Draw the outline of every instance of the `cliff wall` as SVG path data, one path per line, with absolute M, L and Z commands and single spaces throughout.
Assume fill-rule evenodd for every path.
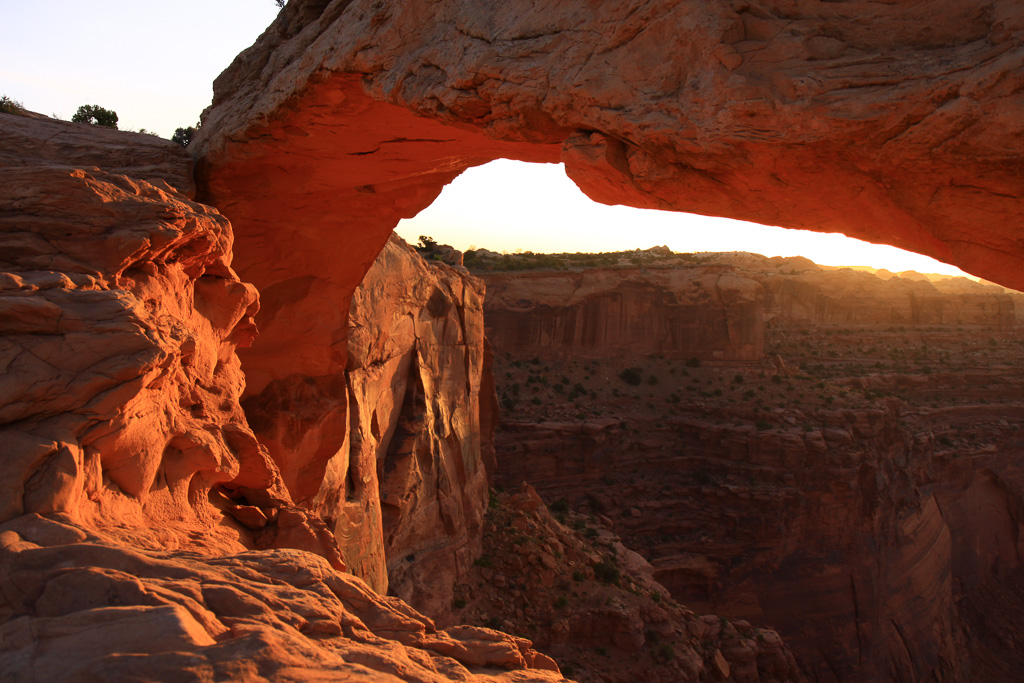
M 366 572 L 377 580 L 388 578 L 391 592 L 427 613 L 443 613 L 452 603 L 451 587 L 479 555 L 482 523 L 493 466 L 494 393 L 485 359 L 483 323 L 483 285 L 477 279 L 436 261 L 425 261 L 398 237 L 393 235 L 355 293 L 351 309 L 347 375 L 350 417 L 348 458 L 332 459 L 316 506 L 336 521 L 335 528 L 353 563 L 356 555 L 384 557 L 387 573 Z M 359 543 L 356 537 L 375 520 L 381 521 L 366 542 Z
M 679 359 L 750 361 L 764 358 L 766 325 L 954 325 L 983 326 L 1008 331 L 1015 327 L 1017 315 L 1014 296 L 997 287 L 937 282 L 907 277 L 884 279 L 871 273 L 845 269 L 825 269 L 804 258 L 770 258 L 741 252 L 693 255 L 653 254 L 650 250 L 642 254 L 653 261 L 645 267 L 577 268 L 567 270 L 501 271 L 494 258 L 476 256 L 471 266 L 488 285 L 485 303 L 487 333 L 498 352 L 511 353 L 522 360 L 536 356 L 593 359 L 623 354 L 636 357 L 652 354 Z M 502 256 L 512 264 L 531 257 Z
M 655 353 L 672 357 L 735 360 L 756 360 L 763 356 L 764 324 L 763 290 L 757 282 L 727 268 L 623 270 L 590 269 L 578 272 L 511 274 L 499 273 L 487 274 L 486 325 L 497 352 L 509 351 L 525 357 L 532 353 L 571 355 L 584 358 L 619 352 L 636 354 Z
M 625 2 L 600 7 L 577 0 L 539 8 L 526 0 L 498 3 L 464 0 L 381 4 L 374 0 L 292 0 L 265 33 L 216 80 L 214 100 L 193 145 L 200 198 L 230 217 L 239 236 L 234 267 L 263 293 L 262 344 L 240 354 L 248 378 L 247 405 L 263 414 L 262 433 L 303 425 L 294 448 L 271 452 L 298 502 L 314 500 L 329 460 L 343 450 L 344 434 L 335 428 L 348 396 L 336 378 L 345 370 L 348 301 L 399 219 L 419 213 L 461 171 L 496 158 L 565 163 L 568 175 L 596 202 L 725 216 L 769 224 L 847 234 L 926 253 L 999 283 L 1024 287 L 1019 229 L 1024 188 L 1021 155 L 1024 12 L 1015 0 L 938 0 L 932 3 L 743 1 Z
M 479 393 L 484 355 L 479 284 L 447 268 L 429 267 L 397 242 L 383 259 L 384 269 L 356 298 L 350 371 L 331 378 L 345 398 L 341 414 L 297 416 L 324 421 L 351 446 L 314 481 L 324 498 L 296 503 L 288 489 L 310 474 L 279 465 L 250 428 L 241 401 L 245 382 L 235 350 L 256 340 L 257 292 L 231 270 L 232 226 L 215 209 L 191 200 L 190 159 L 178 146 L 165 140 L 82 125 L 0 114 L 0 457 L 0 671 L 19 680 L 179 680 L 183 676 L 259 681 L 323 678 L 334 680 L 561 681 L 555 662 L 531 649 L 529 641 L 482 628 L 454 627 L 445 632 L 399 599 L 380 596 L 361 576 L 382 591 L 391 568 L 398 591 L 428 607 L 437 603 L 480 545 L 479 517 L 486 500 L 487 470 L 482 462 Z M 423 566 L 407 569 L 416 553 Z
M 772 362 L 699 365 L 614 348 L 579 359 L 564 356 L 561 347 L 517 349 L 500 338 L 515 325 L 493 327 L 504 416 L 496 437 L 498 483 L 509 488 L 528 480 L 548 502 L 564 498 L 576 511 L 603 516 L 628 545 L 652 563 L 654 577 L 690 608 L 775 627 L 814 681 L 971 679 L 988 674 L 1002 681 L 1019 663 L 1011 614 L 1019 602 L 1020 551 L 1016 538 L 1024 485 L 1015 463 L 1023 414 L 1017 397 L 1024 381 L 1016 367 L 1021 355 L 1010 295 L 988 290 L 944 293 L 928 282 L 883 280 L 867 273 L 822 270 L 812 264 L 777 263 L 752 255 L 723 255 L 706 267 L 721 268 L 725 260 L 763 288 Z M 639 369 L 637 386 L 620 381 L 621 369 Z M 926 296 L 934 303 L 929 310 L 911 306 Z M 517 302 L 524 315 L 531 315 L 530 301 Z

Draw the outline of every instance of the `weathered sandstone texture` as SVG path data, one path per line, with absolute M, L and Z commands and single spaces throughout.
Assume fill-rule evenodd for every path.
M 816 2 L 805 0 L 646 2 L 636 0 L 597 7 L 582 0 L 571 0 L 539 8 L 525 0 L 497 3 L 466 0 L 390 5 L 367 0 L 302 0 L 290 3 L 266 33 L 217 80 L 214 106 L 206 112 L 196 151 L 203 161 L 203 187 L 245 235 L 276 240 L 267 229 L 304 197 L 303 218 L 317 223 L 309 239 L 318 239 L 336 218 L 325 197 L 334 191 L 357 199 L 343 223 L 363 228 L 351 241 L 378 249 L 395 217 L 425 207 L 444 181 L 467 166 L 503 154 L 531 160 L 565 161 L 569 175 L 598 201 L 722 215 L 765 223 L 846 233 L 927 253 L 994 280 L 1023 286 L 1018 235 L 1024 192 L 1020 133 L 1024 130 L 1024 12 L 1014 0 L 938 0 L 930 3 Z M 271 214 L 260 216 L 271 196 L 283 200 Z M 270 243 L 253 243 L 250 255 L 266 254 Z
M 457 626 L 444 631 L 397 599 L 378 596 L 363 581 L 333 569 L 322 557 L 294 550 L 277 550 L 208 557 L 193 554 L 130 548 L 76 525 L 64 513 L 49 516 L 25 515 L 0 526 L 0 668 L 6 680 L 75 681 L 113 680 L 130 681 L 230 680 L 235 681 L 449 681 L 514 682 L 563 680 L 552 660 L 531 649 L 529 641 L 479 627 Z
M 257 295 L 231 268 L 232 227 L 214 208 L 194 202 L 170 183 L 188 186 L 190 158 L 174 143 L 82 125 L 0 115 L 0 525 L 0 675 L 16 680 L 271 680 L 558 681 L 557 666 L 523 640 L 481 628 L 455 627 L 444 633 L 397 598 L 383 598 L 357 574 L 386 587 L 385 551 L 395 553 L 396 590 L 429 606 L 450 596 L 450 586 L 476 553 L 487 482 L 477 392 L 483 375 L 482 294 L 478 281 L 443 266 L 429 268 L 405 246 L 395 243 L 379 278 L 369 281 L 356 300 L 350 374 L 333 377 L 353 407 L 331 428 L 351 437 L 354 455 L 328 463 L 324 500 L 296 504 L 288 488 L 297 473 L 278 466 L 252 432 L 240 402 L 245 383 L 235 350 L 254 342 Z M 345 574 L 345 555 L 353 557 L 356 576 Z M 321 514 L 341 531 L 341 548 Z M 384 522 L 380 513 L 378 485 L 384 488 Z M 414 553 L 422 556 L 424 573 L 412 565 Z
M 653 576 L 687 607 L 776 628 L 813 681 L 1014 680 L 1022 662 L 1016 618 L 1024 572 L 1019 535 L 1024 488 L 1019 456 L 1024 418 L 1021 331 L 1005 323 L 1014 318 L 1011 296 L 981 285 L 931 283 L 910 277 L 885 282 L 867 273 L 822 270 L 806 262 L 734 254 L 709 257 L 709 264 L 681 269 L 720 268 L 725 260 L 765 287 L 767 358 L 761 363 L 699 364 L 609 348 L 605 355 L 566 359 L 556 344 L 549 355 L 534 347 L 519 354 L 500 337 L 505 328 L 492 328 L 504 416 L 496 438 L 499 484 L 510 487 L 529 480 L 549 502 L 565 497 L 572 509 L 605 516 L 626 545 L 644 555 L 654 567 Z M 618 372 L 631 365 L 645 381 L 634 387 L 621 380 Z
M 1024 12 L 1015 0 L 938 0 L 929 3 L 817 2 L 802 0 L 649 2 L 638 0 L 601 5 L 575 0 L 539 7 L 525 0 L 381 3 L 376 0 L 297 0 L 290 2 L 263 36 L 221 75 L 193 148 L 198 162 L 200 197 L 232 219 L 239 237 L 236 269 L 263 292 L 262 344 L 243 355 L 251 399 L 290 421 L 310 405 L 341 406 L 345 392 L 330 380 L 344 368 L 347 301 L 399 218 L 421 211 L 462 169 L 500 157 L 566 164 L 567 173 L 596 201 L 727 216 L 778 225 L 844 233 L 926 253 L 997 282 L 1024 288 L 1019 228 L 1024 217 L 1024 93 Z M 274 456 L 285 470 L 318 472 L 344 440 L 336 429 L 310 421 L 302 446 Z M 315 486 L 291 491 L 301 501 L 316 496 Z
M 729 267 L 710 267 L 695 269 L 589 269 L 579 272 L 488 274 L 483 276 L 487 285 L 486 324 L 497 351 L 513 351 L 522 357 L 534 353 L 582 358 L 618 353 L 641 354 L 654 353 L 676 358 L 720 359 L 734 361 L 760 359 L 763 355 L 765 309 L 763 288 L 758 282 Z
M 1024 134 L 1024 12 L 1015 0 L 939 0 L 930 3 L 818 2 L 807 0 L 647 2 L 593 3 L 571 0 L 539 8 L 526 0 L 381 3 L 376 0 L 293 0 L 261 37 L 216 80 L 214 101 L 191 148 L 198 161 L 199 195 L 231 219 L 239 236 L 234 267 L 262 292 L 261 344 L 243 354 L 249 404 L 302 432 L 287 450 L 270 450 L 284 471 L 310 473 L 290 491 L 298 501 L 313 500 L 326 461 L 343 450 L 344 435 L 336 426 L 347 397 L 337 378 L 345 366 L 348 300 L 399 219 L 419 212 L 463 169 L 500 157 L 566 164 L 567 173 L 596 201 L 711 214 L 822 231 L 837 231 L 926 253 L 998 282 L 1024 288 L 1019 228 L 1024 217 Z M 310 407 L 333 416 L 326 421 L 310 418 Z
M 579 359 L 653 355 L 669 358 L 732 361 L 761 360 L 764 356 L 765 324 L 838 325 L 968 325 L 1010 330 L 1016 323 L 1017 315 L 1014 296 L 997 287 L 978 284 L 963 278 L 933 282 L 908 276 L 885 279 L 868 272 L 823 268 L 804 258 L 770 258 L 742 252 L 693 255 L 664 253 L 653 259 L 649 251 L 642 267 L 626 261 L 613 267 L 503 272 L 480 256 L 473 260 L 472 267 L 486 283 L 485 316 L 488 335 L 498 353 L 509 352 L 524 360 L 536 355 L 549 359 L 561 357 Z M 517 256 L 504 256 L 514 264 Z
M 436 261 L 426 261 L 399 238 L 393 235 L 355 293 L 351 307 L 348 362 L 345 378 L 349 390 L 347 451 L 330 460 L 314 507 L 332 521 L 350 567 L 381 591 L 387 588 L 419 609 L 438 614 L 451 606 L 451 586 L 479 554 L 481 526 L 493 464 L 494 386 L 487 383 L 491 366 L 484 367 L 483 286 L 479 280 Z M 296 435 L 286 432 L 279 442 Z
M 5 463 L 2 520 L 28 513 L 64 512 L 84 523 L 141 528 L 150 542 L 176 544 L 199 530 L 207 532 L 197 542 L 242 547 L 250 532 L 222 513 L 230 503 L 223 493 L 242 498 L 249 490 L 257 517 L 290 503 L 275 467 L 249 429 L 238 401 L 244 384 L 235 349 L 251 343 L 257 332 L 251 319 L 258 305 L 254 287 L 239 281 L 230 267 L 231 228 L 214 209 L 191 201 L 166 182 L 188 178 L 188 157 L 172 144 L 144 135 L 118 134 L 78 125 L 5 116 L 2 137 L 0 252 L 3 368 L 0 414 Z

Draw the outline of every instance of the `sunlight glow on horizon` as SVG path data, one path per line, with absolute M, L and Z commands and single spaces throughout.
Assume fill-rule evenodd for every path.
M 10 3 L 5 8 L 6 36 L 0 44 L 0 94 L 21 102 L 28 110 L 69 119 L 81 104 L 96 104 L 118 112 L 121 130 L 145 129 L 169 139 L 175 128 L 193 125 L 212 98 L 212 81 L 265 30 L 279 11 L 273 0 L 180 0 L 175 3 L 139 3 L 132 0 L 38 0 L 32 3 Z M 501 160 L 466 171 L 441 193 L 439 198 L 415 218 L 401 221 L 396 231 L 414 244 L 421 233 L 464 250 L 474 245 L 497 251 L 527 250 L 537 252 L 624 251 L 664 245 L 677 252 L 744 251 L 771 256 L 804 256 L 822 265 L 859 266 L 966 276 L 956 267 L 916 254 L 839 235 L 763 226 L 727 219 L 597 204 L 585 196 L 565 175 L 559 164 L 532 164 Z
M 820 233 L 692 214 L 602 205 L 591 200 L 567 177 L 561 164 L 532 164 L 501 159 L 466 171 L 452 182 L 430 206 L 412 219 L 401 220 L 395 232 L 414 245 L 422 234 L 464 251 L 474 246 L 500 252 L 530 251 L 542 253 L 630 251 L 664 245 L 676 252 L 749 252 L 769 256 L 804 256 L 818 264 L 830 266 L 862 266 L 899 272 L 909 270 L 975 278 L 959 269 L 926 256 L 889 246 L 869 243 L 837 233 Z

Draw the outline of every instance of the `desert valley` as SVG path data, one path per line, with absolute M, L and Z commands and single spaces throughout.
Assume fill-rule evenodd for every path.
M 289 0 L 266 32 L 215 80 L 213 101 L 188 144 L 41 115 L 5 101 L 0 134 L 0 681 L 469 681 L 692 682 L 1018 681 L 1024 666 L 1024 401 L 1024 87 L 1024 11 L 1012 0 L 918 3 L 738 1 L 582 3 Z M 858 237 L 931 255 L 983 279 L 840 267 L 742 252 L 677 253 L 664 246 L 601 254 L 582 239 L 576 254 L 461 252 L 425 236 L 413 246 L 391 233 L 397 222 L 424 210 L 462 171 L 498 158 L 564 164 L 567 175 L 596 202 L 721 216 Z

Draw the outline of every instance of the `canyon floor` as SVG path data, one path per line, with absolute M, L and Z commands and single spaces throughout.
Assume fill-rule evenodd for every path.
M 496 437 L 499 485 L 513 491 L 525 480 L 572 519 L 595 521 L 651 564 L 650 572 L 689 613 L 775 630 L 792 650 L 801 669 L 813 680 L 919 680 L 922 675 L 947 675 L 969 680 L 1011 681 L 1024 662 L 1012 619 L 1021 598 L 1022 473 L 1018 463 L 1024 422 L 1024 333 L 1003 316 L 960 322 L 887 324 L 804 319 L 778 314 L 769 306 L 764 325 L 763 360 L 725 361 L 619 348 L 577 348 L 555 343 L 547 354 L 532 344 L 519 353 L 506 339 L 521 330 L 514 325 L 487 329 L 495 350 L 494 373 L 502 414 Z M 610 650 L 627 657 L 630 648 L 613 642 L 558 659 L 572 670 Z M 505 627 L 547 645 L 536 629 L 558 622 L 557 608 L 538 620 L 514 620 Z M 569 601 L 578 599 L 578 585 L 561 585 Z M 647 643 L 648 660 L 657 662 L 657 647 Z M 589 680 L 621 680 L 606 673 Z M 517 277 L 492 271 L 487 277 Z

